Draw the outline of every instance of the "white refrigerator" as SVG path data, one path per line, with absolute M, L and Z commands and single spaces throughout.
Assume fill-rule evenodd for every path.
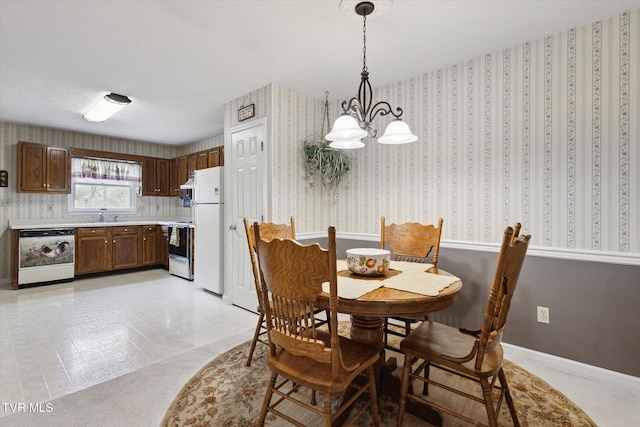
M 195 285 L 220 295 L 224 294 L 223 267 L 223 167 L 215 167 L 195 171 L 192 206 L 193 220 L 195 226 L 194 235 L 194 281 Z

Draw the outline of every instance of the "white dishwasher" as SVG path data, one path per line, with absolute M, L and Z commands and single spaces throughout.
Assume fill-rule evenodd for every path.
M 69 229 L 41 229 L 19 230 L 19 258 L 18 285 L 26 284 L 74 279 L 74 261 L 75 243 L 74 228 Z

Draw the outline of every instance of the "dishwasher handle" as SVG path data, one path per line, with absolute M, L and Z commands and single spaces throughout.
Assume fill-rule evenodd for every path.
M 54 236 L 73 236 L 76 230 L 72 229 L 29 229 L 27 230 L 20 230 L 19 235 L 21 237 L 31 237 Z

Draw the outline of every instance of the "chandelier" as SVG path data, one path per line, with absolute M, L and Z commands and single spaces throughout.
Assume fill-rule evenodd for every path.
M 377 131 L 371 124 L 377 115 L 384 116 L 391 114 L 395 119 L 387 126 L 383 135 L 376 140 L 381 144 L 403 144 L 417 141 L 417 136 L 411 133 L 409 127 L 401 118 L 403 110 L 399 107 L 394 110 L 388 102 L 382 101 L 372 104 L 372 88 L 369 82 L 369 74 L 366 62 L 366 19 L 375 9 L 373 2 L 363 1 L 356 4 L 355 13 L 363 17 L 363 65 L 358 93 L 358 98 L 354 97 L 342 103 L 343 114 L 335 121 L 332 130 L 324 137 L 330 142 L 329 146 L 338 149 L 355 149 L 365 147 L 362 138 L 369 136 L 373 138 L 377 137 Z

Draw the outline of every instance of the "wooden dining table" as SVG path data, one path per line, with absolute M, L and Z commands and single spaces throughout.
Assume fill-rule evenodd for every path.
M 394 281 L 417 282 L 421 280 L 420 275 L 404 273 L 403 268 L 407 264 L 392 261 L 390 269 L 386 276 L 376 277 L 368 277 L 358 276 L 345 269 L 338 270 L 338 311 L 351 317 L 350 335 L 353 340 L 378 347 L 381 354 L 378 370 L 378 388 L 396 400 L 400 399 L 400 379 L 393 375 L 393 371 L 396 367 L 396 361 L 394 357 L 387 359 L 384 344 L 384 320 L 388 317 L 415 317 L 447 308 L 455 303 L 462 288 L 462 281 L 449 272 L 426 264 L 423 273 L 449 276 L 452 283 L 430 295 L 402 290 L 384 285 L 356 297 L 352 295 L 348 298 L 340 296 L 340 286 L 348 286 L 351 280 L 376 281 L 384 281 L 390 276 L 395 276 Z M 407 401 L 407 411 L 435 425 L 442 425 L 442 415 L 431 407 Z M 324 292 L 319 297 L 318 304 L 320 308 L 329 309 L 329 294 Z M 338 260 L 338 265 L 347 265 L 342 261 Z M 418 282 L 406 284 L 420 286 Z M 348 279 L 341 282 L 341 278 Z

